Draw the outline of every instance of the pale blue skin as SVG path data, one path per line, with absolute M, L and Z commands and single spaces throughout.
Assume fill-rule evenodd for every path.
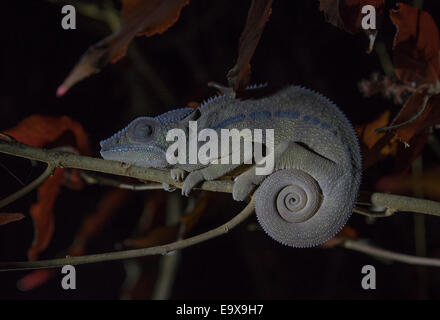
M 359 147 L 355 133 L 350 123 L 338 108 L 326 98 L 319 94 L 301 87 L 289 86 L 272 95 L 258 99 L 238 100 L 231 93 L 211 98 L 196 110 L 189 108 L 178 109 L 153 118 L 147 117 L 139 118 L 130 123 L 127 127 L 101 143 L 101 155 L 106 159 L 115 160 L 144 167 L 163 168 L 170 168 L 173 179 L 180 180 L 188 173 L 181 192 L 187 196 L 192 188 L 204 180 L 214 180 L 235 169 L 238 165 L 211 164 L 206 166 L 200 165 L 168 165 L 164 154 L 171 143 L 165 139 L 168 130 L 175 128 L 187 129 L 189 120 L 196 120 L 199 131 L 204 128 L 211 128 L 219 132 L 221 128 L 230 129 L 274 129 L 275 137 L 275 170 L 297 169 L 305 172 L 318 182 L 322 192 L 322 204 L 316 214 L 309 220 L 301 223 L 287 224 L 275 215 L 261 219 L 266 213 L 257 212 L 260 223 L 268 234 L 281 243 L 297 247 L 311 247 L 326 241 L 336 234 L 350 217 L 357 195 L 361 179 L 361 159 Z M 236 178 L 233 193 L 234 200 L 245 200 L 266 177 L 256 175 L 254 166 Z M 271 203 L 271 199 L 256 199 L 257 204 Z

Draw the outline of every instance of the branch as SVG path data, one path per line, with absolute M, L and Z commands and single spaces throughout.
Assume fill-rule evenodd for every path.
M 431 215 L 440 216 L 440 202 L 433 201 L 429 200 L 397 195 L 381 193 L 373 193 L 371 196 L 372 205 L 388 208 L 388 210 L 408 212 L 413 212 L 427 214 Z
M 0 271 L 24 270 L 33 269 L 60 267 L 66 265 L 78 265 L 83 264 L 126 259 L 162 254 L 163 255 L 167 254 L 173 251 L 185 248 L 205 241 L 224 234 L 238 225 L 251 215 L 254 210 L 254 199 L 253 196 L 249 203 L 239 214 L 223 225 L 209 231 L 187 239 L 181 240 L 165 245 L 153 247 L 115 252 L 90 255 L 63 258 L 47 260 L 20 262 L 12 262 L 0 263 Z
M 129 165 L 119 162 L 82 156 L 62 151 L 48 150 L 32 147 L 11 139 L 0 139 L 0 152 L 29 159 L 48 163 L 50 170 L 57 168 L 72 168 L 105 173 L 164 183 L 181 188 L 183 183 L 172 180 L 169 170 L 150 169 Z M 199 243 L 224 234 L 247 218 L 254 211 L 254 198 L 244 210 L 224 225 L 194 237 L 161 246 L 116 252 L 56 259 L 25 262 L 10 262 L 0 263 L 0 271 L 59 267 L 68 264 L 73 265 L 140 257 L 148 255 L 163 254 Z M 388 212 L 407 211 L 436 215 L 440 215 L 440 203 L 432 201 L 388 194 L 374 193 L 369 197 L 373 207 L 384 207 Z M 232 193 L 233 181 L 205 181 L 198 189 L 217 192 Z M 49 169 L 46 169 L 45 173 L 35 180 L 38 181 L 48 175 Z M 0 203 L 8 201 L 12 196 L 5 199 Z M 31 183 L 35 186 L 37 182 Z M 24 190 L 19 193 L 24 194 Z M 360 202 L 365 205 L 365 201 Z
M 0 201 L 0 208 L 1 208 L 15 201 L 24 196 L 39 186 L 48 178 L 52 175 L 54 170 L 55 170 L 55 167 L 50 164 L 48 164 L 48 165 L 44 172 L 37 178 L 32 182 L 13 194 L 1 200 Z
M 169 184 L 178 188 L 182 188 L 183 183 L 174 181 L 171 177 L 169 170 L 163 170 L 151 168 L 145 168 L 126 164 L 119 162 L 78 155 L 67 152 L 42 149 L 29 146 L 16 141 L 6 141 L 0 139 L 0 152 L 24 158 L 47 163 L 52 168 L 69 168 L 92 171 L 123 176 Z M 209 191 L 218 192 L 232 193 L 233 181 L 205 181 L 198 189 Z
M 109 186 L 121 189 L 125 189 L 135 191 L 155 190 L 164 189 L 163 184 L 159 183 L 155 183 L 135 184 L 125 183 L 116 179 L 108 178 L 84 171 L 80 171 L 80 175 L 86 183 L 91 185 L 95 184 L 103 186 Z
M 424 112 L 425 111 L 428 104 L 429 99 L 432 97 L 432 94 L 425 94 L 422 106 L 418 112 L 409 119 L 400 123 L 375 129 L 375 133 L 380 133 L 388 131 L 397 129 L 413 122 L 419 118 Z
M 440 259 L 420 257 L 397 253 L 390 251 L 371 246 L 360 241 L 346 240 L 341 244 L 344 248 L 368 254 L 369 255 L 388 260 L 391 260 L 414 265 L 432 266 L 436 267 L 440 267 Z
M 15 140 L 4 140 L 0 139 L 0 152 L 24 158 L 48 163 L 48 169 L 29 186 L 9 197 L 0 201 L 0 206 L 11 202 L 12 197 L 16 200 L 18 195 L 22 196 L 37 186 L 44 177 L 49 177 L 49 172 L 55 168 L 72 168 L 111 174 L 164 183 L 181 189 L 184 183 L 174 181 L 171 176 L 168 170 L 162 170 L 151 168 L 146 168 L 125 164 L 120 162 L 89 157 L 83 156 L 61 151 L 48 150 L 25 145 Z M 440 203 L 433 201 L 397 195 L 378 193 L 372 193 L 370 201 L 372 205 L 378 207 L 383 207 L 388 210 L 387 216 L 397 211 L 414 212 L 440 216 Z M 219 180 L 217 181 L 205 181 L 198 189 L 215 192 L 232 193 L 233 185 L 234 181 Z M 365 209 L 358 207 L 354 211 L 364 214 L 369 214 Z M 139 188 L 135 185 L 131 185 L 128 184 L 121 187 L 131 189 Z M 119 182 L 115 182 L 105 181 L 109 184 L 120 187 Z M 143 185 L 147 189 L 155 185 Z M 376 216 L 381 216 L 376 212 L 370 212 Z
M 170 299 L 171 292 L 175 279 L 181 257 L 181 252 L 178 251 L 160 258 L 158 273 L 154 286 L 153 292 L 151 296 L 151 300 L 165 300 Z M 180 221 L 182 209 L 182 199 L 175 194 L 168 198 L 172 201 L 167 203 L 167 209 L 166 207 L 167 214 L 166 221 L 173 223 Z M 190 213 L 187 206 L 186 214 Z M 180 224 L 180 230 L 184 225 L 185 224 Z M 178 240 L 183 239 L 178 235 Z

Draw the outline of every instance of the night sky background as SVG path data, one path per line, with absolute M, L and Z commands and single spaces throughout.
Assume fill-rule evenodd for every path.
M 0 131 L 10 128 L 32 114 L 68 116 L 82 124 L 89 136 L 95 156 L 99 156 L 99 141 L 110 136 L 140 114 L 153 116 L 194 101 L 200 102 L 217 92 L 206 84 L 213 81 L 225 84 L 227 71 L 235 64 L 239 37 L 245 22 L 251 0 L 193 0 L 183 9 L 179 21 L 163 35 L 136 38 L 133 43 L 143 62 L 143 69 L 131 55 L 76 85 L 62 98 L 55 98 L 56 89 L 87 48 L 111 33 L 107 24 L 77 13 L 77 30 L 62 30 L 61 25 L 61 6 L 48 1 L 9 1 L 4 11 L 0 36 Z M 279 245 L 257 227 L 257 218 L 253 217 L 226 235 L 183 250 L 170 299 L 246 298 L 251 299 L 409 299 L 440 298 L 440 269 L 424 268 L 378 260 L 363 254 L 339 248 L 296 249 Z M 252 61 L 252 83 L 267 82 L 272 85 L 297 84 L 321 92 L 339 105 L 354 124 L 369 123 L 388 108 L 395 115 L 400 107 L 382 97 L 364 98 L 358 89 L 358 82 L 373 72 L 383 72 L 376 53 L 364 54 L 368 44 L 365 35 L 353 36 L 327 23 L 319 9 L 319 1 L 305 0 L 298 1 L 274 0 L 272 13 Z M 0 299 L 119 299 L 126 274 L 122 261 L 77 266 L 77 291 L 65 291 L 60 287 L 61 273 L 41 286 L 29 292 L 17 290 L 17 281 L 29 272 L 0 273 Z M 63 188 L 55 206 L 55 233 L 49 246 L 40 258 L 53 258 L 70 245 L 83 218 L 95 208 L 97 199 L 109 187 L 87 186 L 80 191 Z M 412 214 L 404 213 L 370 223 L 362 216 L 354 214 L 349 222 L 361 238 L 369 239 L 376 246 L 403 253 L 414 254 L 414 219 Z M 32 220 L 29 216 L 29 206 L 37 200 L 35 191 L 0 211 L 25 213 L 26 219 L 0 227 L 0 261 L 24 260 L 33 238 Z M 113 252 L 115 244 L 130 236 L 141 213 L 145 192 L 135 193 L 115 217 L 88 246 L 88 253 Z M 205 213 L 190 235 L 200 234 L 227 221 L 243 208 L 243 203 L 235 203 L 228 194 L 217 194 L 212 197 Z M 7 168 L 25 182 L 29 182 L 43 170 L 43 166 L 32 168 L 28 161 L 0 154 L 0 198 L 20 189 L 21 185 L 3 167 Z M 440 219 L 426 216 L 427 256 L 440 257 Z M 142 264 L 149 266 L 143 292 L 137 294 L 135 298 L 150 298 L 158 267 L 159 257 L 142 258 Z M 364 291 L 361 287 L 361 267 L 368 264 L 375 265 L 377 273 L 377 290 Z M 385 43 L 390 53 L 395 28 L 387 18 L 378 38 Z M 425 0 L 424 7 L 440 25 L 440 3 L 435 0 Z M 371 190 L 374 178 L 366 176 L 361 189 Z M 104 1 L 83 1 L 100 5 Z M 120 2 L 114 1 L 115 7 L 120 8 Z

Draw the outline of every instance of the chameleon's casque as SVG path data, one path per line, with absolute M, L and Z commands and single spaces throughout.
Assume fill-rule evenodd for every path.
M 233 193 L 234 200 L 244 200 L 257 188 L 255 195 L 255 203 L 258 220 L 264 230 L 274 239 L 286 245 L 297 247 L 309 247 L 318 245 L 330 239 L 342 228 L 350 216 L 357 196 L 361 178 L 361 159 L 359 147 L 355 133 L 350 123 L 339 109 L 325 97 L 310 90 L 294 86 L 289 86 L 273 94 L 256 99 L 241 100 L 228 93 L 210 99 L 197 109 L 186 108 L 174 110 L 153 118 L 143 117 L 136 119 L 124 129 L 101 143 L 101 154 L 106 159 L 116 160 L 145 167 L 170 168 L 173 179 L 182 179 L 187 172 L 182 191 L 186 196 L 194 186 L 203 181 L 217 179 L 239 166 L 234 164 L 184 165 L 178 164 L 171 166 L 166 162 L 165 154 L 168 147 L 173 142 L 166 142 L 166 133 L 173 128 L 180 128 L 188 132 L 188 122 L 192 120 L 197 121 L 198 130 L 212 128 L 220 133 L 220 129 L 274 129 L 275 141 L 275 171 L 269 176 L 256 176 L 255 165 L 235 178 Z M 260 87 L 250 87 L 248 92 L 258 91 Z

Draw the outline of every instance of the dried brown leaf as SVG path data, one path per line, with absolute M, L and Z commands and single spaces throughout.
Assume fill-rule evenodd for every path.
M 230 88 L 231 86 L 236 92 L 244 89 L 249 82 L 251 69 L 250 62 L 263 31 L 265 25 L 271 13 L 272 0 L 253 0 L 250 7 L 245 27 L 240 37 L 238 56 L 236 63 L 232 69 L 228 72 L 227 77 Z
M 326 20 L 333 25 L 346 31 L 352 34 L 356 34 L 362 31 L 366 34 L 370 41 L 370 44 L 367 53 L 372 51 L 377 33 L 377 31 L 380 27 L 384 16 L 385 0 L 320 0 L 320 10 L 324 12 Z M 362 21 L 365 15 L 362 12 L 362 7 L 369 5 L 374 7 L 376 11 L 376 30 L 365 30 L 362 26 Z
M 400 111 L 392 121 L 391 126 L 404 123 L 406 123 L 394 130 L 396 138 L 408 145 L 410 145 L 410 141 L 414 136 L 427 128 L 436 124 L 440 123 L 440 94 L 435 95 L 430 97 L 425 89 L 420 89 L 412 94 Z M 424 100 L 429 99 L 427 102 Z
M 163 33 L 178 20 L 182 8 L 188 4 L 190 0 L 123 0 L 121 26 L 119 30 L 89 48 L 57 90 L 57 96 L 62 96 L 75 84 L 85 78 L 93 74 L 98 72 L 109 63 L 114 63 L 125 55 L 129 44 L 135 36 L 140 35 L 150 36 Z
M 428 12 L 418 9 L 403 3 L 397 3 L 397 10 L 391 10 L 390 17 L 397 29 L 393 45 L 393 57 L 396 75 L 401 80 L 407 83 L 418 85 L 429 83 L 436 83 L 439 79 L 440 72 L 439 65 L 440 43 L 439 32 L 435 22 L 432 17 Z

